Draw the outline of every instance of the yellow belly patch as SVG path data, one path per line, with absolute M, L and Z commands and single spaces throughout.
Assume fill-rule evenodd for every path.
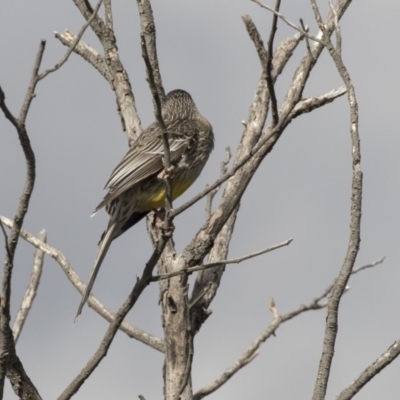
M 163 185 L 157 192 L 148 194 L 143 201 L 145 204 L 147 209 L 155 209 L 161 207 L 165 205 L 166 191 L 166 187 Z M 172 189 L 172 199 L 174 200 L 186 191 L 190 186 L 194 182 L 188 179 L 184 182 L 174 182 Z

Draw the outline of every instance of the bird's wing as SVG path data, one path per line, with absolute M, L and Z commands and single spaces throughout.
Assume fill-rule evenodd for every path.
M 164 154 L 164 150 L 162 138 L 162 133 L 157 123 L 152 123 L 143 133 L 134 144 L 112 173 L 105 187 L 109 192 L 95 210 L 95 214 L 101 208 L 127 190 L 144 179 L 162 171 L 163 167 L 162 159 Z M 167 127 L 167 131 L 170 149 L 171 164 L 178 162 L 190 144 L 191 134 L 193 131 L 193 121 L 177 121 Z

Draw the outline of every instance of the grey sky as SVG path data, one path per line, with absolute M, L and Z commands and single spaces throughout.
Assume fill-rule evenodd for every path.
M 257 173 L 243 199 L 229 256 L 236 257 L 294 237 L 291 246 L 240 264 L 228 266 L 219 293 L 212 306 L 213 313 L 196 339 L 193 381 L 195 390 L 211 382 L 235 361 L 272 319 L 267 307 L 270 296 L 274 296 L 279 311 L 283 313 L 312 300 L 330 284 L 342 264 L 349 235 L 351 156 L 349 114 L 345 98 L 293 122 Z M 353 277 L 340 309 L 340 328 L 327 398 L 333 398 L 399 337 L 399 257 L 400 139 L 397 131 L 399 82 L 398 27 L 399 3 L 391 0 L 382 3 L 366 0 L 353 2 L 342 21 L 344 59 L 352 77 L 359 100 L 364 188 L 361 250 L 356 265 L 365 264 L 387 255 L 385 264 Z M 114 96 L 105 80 L 79 57 L 73 54 L 65 66 L 38 84 L 37 94 L 28 116 L 27 127 L 37 159 L 37 182 L 24 227 L 34 234 L 45 227 L 49 244 L 61 250 L 86 282 L 107 217 L 103 211 L 91 219 L 90 214 L 103 197 L 102 189 L 110 174 L 127 150 L 127 141 L 120 124 Z M 258 57 L 239 17 L 249 13 L 266 39 L 272 16 L 248 0 L 153 1 L 161 71 L 166 91 L 181 87 L 191 93 L 202 114 L 213 124 L 217 146 L 197 183 L 175 203 L 181 204 L 217 178 L 226 145 L 236 150 L 260 72 Z M 87 306 L 75 327 L 72 322 L 81 297 L 54 261 L 46 257 L 40 290 L 16 348 L 29 374 L 44 399 L 55 399 L 98 347 L 108 324 Z M 311 312 L 283 325 L 263 347 L 260 356 L 209 399 L 269 399 L 290 400 L 311 398 L 322 344 L 325 311 Z M 60 59 L 66 50 L 52 35 L 53 30 L 78 32 L 84 21 L 72 1 L 3 1 L 0 6 L 1 59 L 0 78 L 9 108 L 17 114 L 25 93 L 40 38 L 48 39 L 42 68 L 48 68 Z M 162 399 L 162 355 L 119 332 L 105 360 L 74 398 L 78 400 L 136 398 L 141 393 L 148 399 Z M 115 311 L 125 298 L 151 252 L 144 223 L 139 224 L 111 245 L 93 291 L 106 306 Z M 140 52 L 137 9 L 135 1 L 114 1 L 115 28 L 122 61 L 129 74 L 144 128 L 155 119 Z M 23 155 L 14 129 L 0 116 L 0 214 L 12 218 L 22 189 L 25 168 Z M 127 318 L 132 324 L 162 337 L 157 285 L 152 285 L 145 292 Z M 361 400 L 399 399 L 399 361 L 395 361 L 354 398 Z M 20 240 L 13 277 L 12 312 L 17 311 L 29 277 L 34 249 Z M 329 57 L 323 54 L 305 91 L 306 96 L 318 95 L 343 85 Z M 176 219 L 175 242 L 180 251 L 204 221 L 204 200 Z M 315 34 L 315 26 L 308 1 L 282 1 L 282 13 L 296 23 L 301 16 Z M 278 98 L 281 102 L 296 64 L 307 48 L 301 44 L 278 84 Z M 294 32 L 281 23 L 276 39 L 280 40 Z M 100 51 L 96 38 L 88 30 L 83 39 Z M 16 398 L 7 386 L 5 399 Z M 4 259 L 4 245 L 0 245 L 0 258 Z M 326 1 L 319 2 L 326 11 Z

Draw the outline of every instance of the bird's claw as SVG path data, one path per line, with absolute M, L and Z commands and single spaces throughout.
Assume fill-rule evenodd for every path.
M 157 176 L 157 178 L 161 180 L 165 180 L 169 178 L 173 178 L 175 174 L 176 168 L 175 166 L 171 165 L 169 168 L 165 169 L 162 170 Z

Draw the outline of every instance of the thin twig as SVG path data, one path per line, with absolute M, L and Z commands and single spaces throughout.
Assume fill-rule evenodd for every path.
M 39 75 L 37 76 L 37 80 L 39 81 L 44 78 L 51 73 L 54 72 L 63 66 L 79 42 L 83 35 L 86 30 L 95 18 L 103 1 L 104 0 L 99 0 L 92 14 L 92 15 L 82 27 L 75 39 L 61 60 L 56 64 Z
M 384 262 L 384 261 L 386 257 L 384 256 L 378 260 L 360 267 L 353 269 L 352 274 L 355 274 L 365 269 L 371 268 Z
M 279 121 L 276 93 L 272 76 L 272 68 L 273 48 L 274 40 L 277 29 L 278 16 L 274 13 L 267 46 L 267 54 L 266 73 L 266 77 L 271 104 L 272 114 L 272 120 L 273 126 L 277 125 Z M 275 11 L 278 12 L 280 7 L 281 0 L 276 0 Z
M 258 256 L 277 249 L 286 246 L 290 244 L 294 240 L 291 238 L 286 241 L 276 245 L 270 247 L 235 259 L 222 260 L 215 262 L 203 265 L 191 267 L 187 268 L 183 270 L 171 272 L 171 273 L 153 276 L 150 281 L 153 282 L 165 279 L 184 274 L 190 274 L 194 272 L 201 271 L 227 264 L 238 264 L 245 260 Z
M 338 395 L 337 400 L 350 400 L 373 378 L 381 371 L 397 358 L 400 354 L 400 339 L 398 339 L 377 359 L 364 370 L 357 379 L 356 379 L 345 389 Z
M 5 245 L 6 253 L 7 253 L 9 258 L 11 259 L 12 257 L 11 252 L 8 245 L 8 237 L 2 222 L 0 219 L 0 225 L 5 241 Z
M 278 17 L 288 25 L 299 32 L 306 37 L 325 46 L 325 44 L 323 41 L 316 37 L 311 35 L 306 31 L 296 25 L 286 18 L 285 16 L 274 9 L 262 3 L 258 0 L 250 0 L 257 4 L 261 7 L 265 9 L 266 9 L 274 14 Z
M 30 280 L 24 296 L 19 310 L 15 318 L 12 330 L 13 331 L 14 343 L 16 344 L 20 335 L 29 312 L 30 312 L 33 302 L 37 293 L 37 290 L 39 285 L 43 267 L 44 257 L 44 253 L 41 249 L 36 248 L 34 256 L 34 260 Z M 46 233 L 43 229 L 37 236 L 40 241 L 46 242 Z
M 206 209 L 206 221 L 210 218 L 212 211 L 212 206 L 213 200 L 215 196 L 218 192 L 220 188 L 220 186 L 218 186 L 210 192 L 209 192 L 207 196 Z M 223 176 L 227 171 L 227 165 L 228 165 L 232 155 L 231 153 L 230 146 L 226 147 L 226 155 L 225 160 L 221 161 L 220 172 L 220 176 Z
M 58 263 L 69 280 L 78 291 L 82 295 L 86 287 L 85 285 L 61 251 L 45 243 L 24 229 L 21 229 L 20 236 L 29 243 L 38 249 L 39 249 L 54 259 Z M 164 352 L 164 344 L 162 340 L 139 329 L 125 321 L 120 325 L 120 330 L 127 334 L 131 338 L 133 338 L 161 352 Z M 92 293 L 88 300 L 88 305 L 110 323 L 114 320 L 114 314 L 109 311 Z M 11 229 L 13 225 L 12 221 L 5 217 L 0 216 L 0 221 L 6 226 Z
M 310 56 L 312 56 L 311 48 L 310 43 L 308 36 L 305 36 L 306 44 L 307 49 Z M 304 22 L 302 18 L 300 18 L 300 24 L 303 30 L 304 31 L 308 33 L 309 31 L 308 25 L 307 27 L 304 23 Z

